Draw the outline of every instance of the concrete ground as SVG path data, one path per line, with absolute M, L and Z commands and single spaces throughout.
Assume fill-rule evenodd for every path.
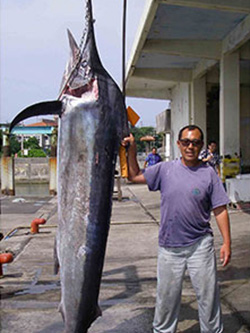
M 143 333 L 152 332 L 152 324 L 156 292 L 157 243 L 160 214 L 160 198 L 159 193 L 148 192 L 146 185 L 123 184 L 123 198 L 121 202 L 114 199 L 112 217 L 99 300 L 103 315 L 92 324 L 89 333 Z M 63 332 L 63 322 L 60 314 L 57 309 L 60 299 L 60 287 L 59 276 L 53 275 L 53 247 L 57 221 L 56 204 L 56 198 L 46 197 L 1 197 L 1 218 L 0 223 L 1 231 L 5 235 L 14 228 L 21 226 L 26 227 L 10 235 L 11 237 L 0 242 L 0 249 L 13 251 L 15 258 L 12 263 L 3 265 L 4 277 L 0 280 L 1 306 L 1 326 L 0 331 L 4 333 L 19 332 L 54 333 Z M 223 314 L 226 333 L 236 333 L 250 332 L 250 244 L 249 240 L 250 224 L 250 209 L 246 206 L 241 209 L 230 209 L 233 242 L 232 246 L 233 254 L 231 264 L 226 268 L 218 267 Z M 178 332 L 193 333 L 199 332 L 197 306 L 194 293 L 187 274 L 183 286 L 182 305 L 178 328 Z M 40 229 L 40 233 L 35 235 L 29 234 L 29 227 L 32 220 L 38 217 L 43 217 L 47 219 L 46 225 Z M 215 233 L 215 243 L 218 256 L 221 239 L 213 217 L 212 222 Z

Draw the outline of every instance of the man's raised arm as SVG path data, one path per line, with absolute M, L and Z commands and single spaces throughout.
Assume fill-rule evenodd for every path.
M 128 179 L 133 182 L 136 183 L 142 183 L 146 184 L 146 180 L 144 176 L 139 167 L 137 160 L 137 151 L 136 144 L 134 138 L 132 134 L 130 134 L 130 136 L 123 139 L 122 143 L 123 147 L 129 145 L 128 150 Z

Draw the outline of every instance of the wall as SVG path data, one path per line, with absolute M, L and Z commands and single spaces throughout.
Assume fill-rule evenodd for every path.
M 173 99 L 171 103 L 171 130 L 172 156 L 172 160 L 180 156 L 178 148 L 176 142 L 178 139 L 178 134 L 180 129 L 190 123 L 190 83 L 179 83 L 173 88 L 172 93 Z
M 49 181 L 49 159 L 47 158 L 16 158 L 14 159 L 15 171 L 15 182 L 18 183 L 30 182 L 41 183 L 48 183 Z

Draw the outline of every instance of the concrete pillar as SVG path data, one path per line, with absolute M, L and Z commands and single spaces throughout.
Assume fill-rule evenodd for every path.
M 42 147 L 43 147 L 43 136 L 41 133 L 39 136 L 39 140 L 38 138 L 39 142 L 39 146 Z
M 190 123 L 190 83 L 178 83 L 172 90 L 171 113 L 171 133 L 172 143 L 171 141 L 172 148 L 171 150 L 173 153 L 172 159 L 178 158 L 180 155 L 180 153 L 176 143 L 178 136 L 179 130 Z
M 14 176 L 14 161 L 13 157 L 10 156 L 10 148 L 9 137 L 8 133 L 3 132 L 3 154 L 1 160 L 1 193 L 7 195 L 15 195 Z
M 190 120 L 191 124 L 194 124 L 198 126 L 203 130 L 204 134 L 204 141 L 206 146 L 206 136 L 207 138 L 206 131 L 207 126 L 206 121 L 206 79 L 204 75 L 202 78 L 193 80 L 191 84 L 191 107 Z
M 57 193 L 57 157 L 50 157 L 49 160 L 49 194 L 52 195 L 56 195 Z
M 165 154 L 165 159 L 166 161 L 170 161 L 171 159 L 171 133 L 167 132 L 165 135 L 165 150 L 164 148 L 165 152 L 164 150 Z
M 236 152 L 239 156 L 240 150 L 240 73 L 239 52 L 234 53 L 229 55 L 224 55 L 221 60 L 220 67 L 220 154 L 224 156 L 229 154 L 231 157 L 235 157 Z
M 24 147 L 24 136 L 25 135 L 21 134 L 21 151 L 23 155 Z
M 51 155 L 49 159 L 49 191 L 50 195 L 56 195 L 57 193 L 57 156 L 56 158 L 57 152 L 57 137 L 58 135 L 57 130 L 55 127 L 52 132 L 51 139 Z

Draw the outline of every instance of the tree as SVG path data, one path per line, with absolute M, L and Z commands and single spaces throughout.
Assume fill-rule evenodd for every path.
M 140 152 L 145 152 L 146 150 L 146 144 L 148 144 L 144 141 L 140 141 L 140 138 L 147 135 L 152 136 L 156 139 L 155 140 L 153 143 L 153 147 L 154 145 L 157 149 L 158 148 L 162 145 L 162 137 L 161 135 L 157 135 L 154 127 L 149 126 L 147 127 L 140 127 L 142 128 L 136 127 L 132 127 L 130 130 L 134 137 L 135 137 L 135 141 L 137 146 L 137 151 Z
M 3 133 L 2 135 L 2 131 L 0 128 L 0 151 L 2 151 L 2 139 Z
M 11 135 L 10 138 L 10 145 L 11 155 L 13 155 L 19 152 L 21 148 L 21 144 L 20 143 L 17 139 L 15 135 Z
M 45 157 L 47 156 L 45 152 L 41 149 L 29 149 L 28 156 L 26 157 Z
M 30 137 L 28 140 L 24 141 L 24 149 L 41 149 L 41 147 L 39 145 L 39 140 L 35 137 Z
M 47 156 L 45 152 L 41 149 L 29 149 L 28 151 L 28 155 L 23 155 L 23 152 L 20 150 L 18 153 L 18 157 L 26 158 L 33 157 L 45 157 Z

